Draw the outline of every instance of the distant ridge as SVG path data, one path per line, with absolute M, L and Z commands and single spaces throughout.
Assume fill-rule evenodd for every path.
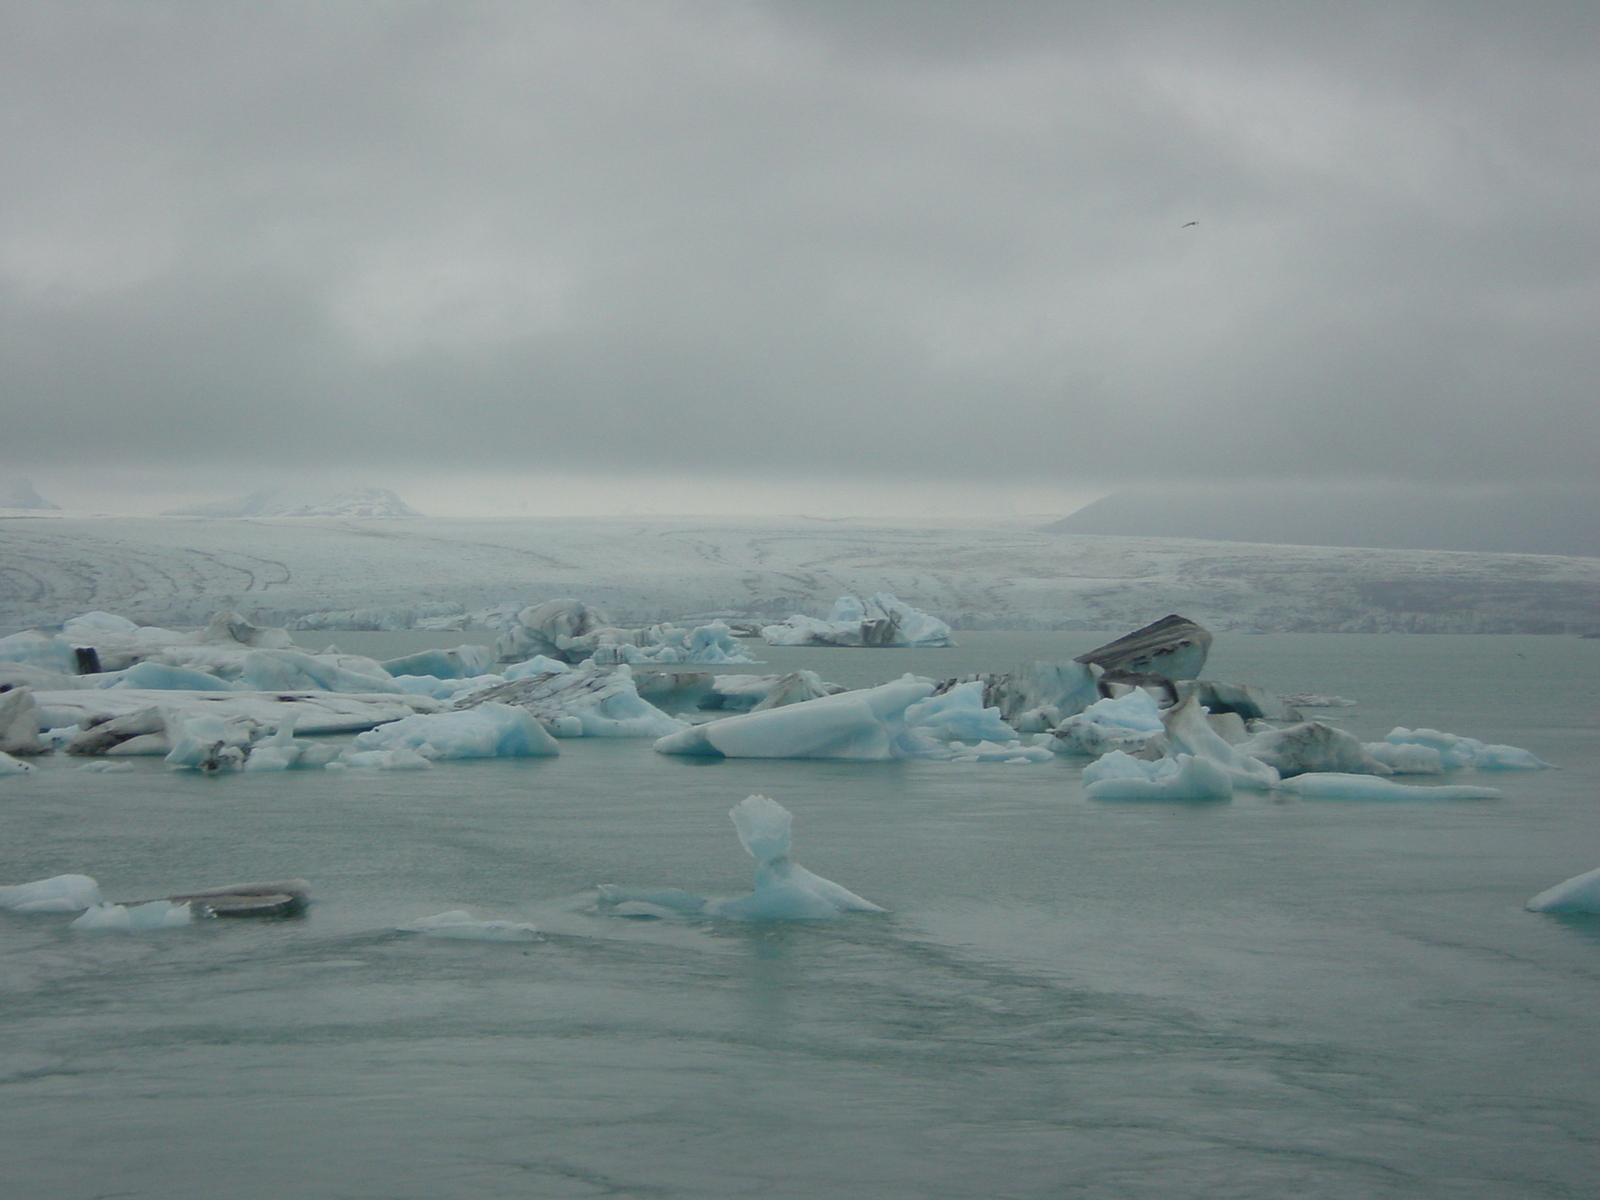
M 1382 486 L 1362 489 L 1284 485 L 1195 486 L 1134 488 L 1108 496 L 1045 528 L 1064 533 L 1173 538 L 1307 546 L 1600 556 L 1600 488 L 1536 488 L 1450 491 L 1410 486 Z
M 60 506 L 42 497 L 35 489 L 30 479 L 17 479 L 9 489 L 0 490 L 0 508 L 45 511 L 60 511 Z
M 240 498 L 163 511 L 162 516 L 193 516 L 226 518 L 332 517 L 355 518 L 385 518 L 421 516 L 389 489 L 363 486 L 334 491 L 309 494 L 293 494 L 281 488 L 262 489 Z

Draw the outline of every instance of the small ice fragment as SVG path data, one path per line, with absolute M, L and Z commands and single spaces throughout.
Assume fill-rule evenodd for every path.
M 1526 902 L 1526 908 L 1531 911 L 1566 913 L 1600 913 L 1600 868 L 1568 879 L 1536 895 Z
M 451 910 L 418 920 L 401 928 L 407 932 L 413 932 L 432 937 L 468 940 L 503 941 L 526 941 L 538 939 L 538 931 L 533 925 L 502 919 L 480 920 L 465 910 Z
M 192 904 L 160 900 L 136 905 L 125 906 L 103 902 L 89 908 L 70 924 L 70 928 L 81 931 L 139 931 L 184 926 L 193 922 L 194 914 Z

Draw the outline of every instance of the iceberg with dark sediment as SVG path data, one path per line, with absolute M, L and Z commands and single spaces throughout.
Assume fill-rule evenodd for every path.
M 70 755 L 167 755 L 190 721 L 205 718 L 217 719 L 237 730 L 249 730 L 249 737 L 242 742 L 229 735 L 229 744 L 245 746 L 276 732 L 289 720 L 297 732 L 309 735 L 354 733 L 421 712 L 444 711 L 444 705 L 428 697 L 404 695 L 360 695 L 318 692 L 295 693 L 193 692 L 127 689 L 35 693 L 42 728 L 55 730 L 77 727 L 63 748 Z
M 1170 680 L 1196 680 L 1204 666 L 1212 640 L 1210 632 L 1186 618 L 1172 614 L 1075 658 L 1077 663 L 1099 667 L 1103 671 L 1158 675 Z
M 719 621 L 689 629 L 663 623 L 636 629 L 615 626 L 602 611 L 575 599 L 565 598 L 522 609 L 506 626 L 495 646 L 501 662 L 517 662 L 540 655 L 572 664 L 592 659 L 603 665 L 657 663 L 746 663 L 754 661 L 744 652 L 726 623 Z
M 1370 755 L 1354 735 L 1320 722 L 1303 722 L 1285 728 L 1263 730 L 1235 747 L 1239 752 L 1272 766 L 1284 778 L 1315 772 L 1386 776 L 1394 773 L 1392 768 Z
M 456 701 L 454 707 L 459 711 L 490 703 L 512 705 L 530 712 L 554 737 L 661 737 L 683 729 L 685 725 L 639 697 L 630 666 L 607 667 L 589 660 L 571 668 L 535 674 L 467 694 Z

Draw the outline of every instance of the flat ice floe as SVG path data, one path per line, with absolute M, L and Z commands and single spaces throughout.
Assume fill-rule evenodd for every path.
M 1380 800 L 1384 801 L 1500 799 L 1504 794 L 1495 788 L 1469 785 L 1422 786 L 1401 784 L 1388 779 L 1360 774 L 1330 773 L 1307 773 L 1282 781 L 1278 786 L 1283 790 L 1310 799 Z
M 898 646 L 938 647 L 954 645 L 950 626 L 943 621 L 886 593 L 878 593 L 863 601 L 854 596 L 841 596 L 835 602 L 827 618 L 820 620 L 800 614 L 792 615 L 783 622 L 761 628 L 761 636 L 769 644 L 779 646 L 893 647 Z

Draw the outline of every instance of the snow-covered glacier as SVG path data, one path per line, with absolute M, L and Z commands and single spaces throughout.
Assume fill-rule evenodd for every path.
M 199 625 L 221 606 L 274 626 L 308 613 L 341 613 L 404 627 L 437 621 L 448 625 L 475 611 L 514 611 L 535 596 L 581 596 L 629 627 L 742 620 L 770 626 L 797 613 L 825 613 L 838 596 L 887 593 L 959 629 L 1136 628 L 1156 612 L 1181 611 L 1212 630 L 1398 632 L 1587 632 L 1600 630 L 1600 560 L 1533 555 L 1367 550 L 1062 534 L 1008 521 L 887 523 L 790 519 L 692 520 L 666 518 L 455 520 L 415 517 L 382 525 L 329 518 L 200 519 L 0 518 L 0 626 L 54 625 L 88 609 L 105 609 L 147 624 Z

